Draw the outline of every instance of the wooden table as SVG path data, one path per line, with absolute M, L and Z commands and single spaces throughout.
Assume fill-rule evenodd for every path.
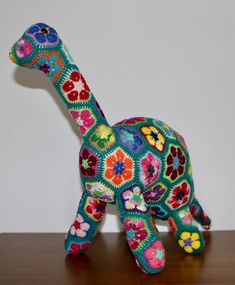
M 207 245 L 206 249 L 203 253 L 192 256 L 184 253 L 177 245 L 173 237 L 168 233 L 161 233 L 167 252 L 167 264 L 165 270 L 159 274 L 155 275 L 147 275 L 143 273 L 138 269 L 133 260 L 125 239 L 122 233 L 99 233 L 96 237 L 93 246 L 84 254 L 69 256 L 63 251 L 63 244 L 64 234 L 0 234 L 0 285 L 7 285 L 15 284 L 19 285 L 38 284 L 49 285 L 76 284 L 83 285 L 87 284 L 92 285 L 118 284 L 127 285 L 140 285 L 149 284 L 153 285 L 174 284 L 224 284 L 235 284 L 235 231 L 221 231 L 219 232 L 205 232 L 204 235 Z

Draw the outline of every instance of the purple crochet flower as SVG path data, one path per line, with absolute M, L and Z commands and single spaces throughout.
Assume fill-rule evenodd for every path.
M 159 184 L 156 185 L 149 190 L 147 192 L 143 193 L 144 198 L 146 202 L 157 202 L 161 200 L 166 191 L 166 189 L 163 185 L 159 183 Z
M 134 153 L 136 153 L 140 151 L 144 145 L 144 143 L 140 136 L 139 136 L 138 132 L 132 129 L 128 128 L 121 127 L 117 127 L 116 129 L 119 135 L 119 138 L 122 144 L 123 145 L 129 150 Z

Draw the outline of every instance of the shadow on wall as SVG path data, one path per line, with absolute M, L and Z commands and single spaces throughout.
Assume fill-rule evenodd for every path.
M 77 126 L 69 114 L 68 110 L 67 110 L 66 106 L 58 94 L 56 90 L 49 79 L 45 76 L 45 74 L 40 71 L 36 70 L 32 70 L 21 67 L 16 67 L 13 74 L 13 78 L 15 82 L 22 86 L 32 89 L 42 89 L 48 91 L 48 92 L 52 97 L 54 101 L 66 119 L 69 123 L 73 131 L 82 143 L 82 137 L 79 130 Z
M 36 70 L 31 70 L 24 68 L 20 67 L 16 67 L 13 74 L 13 78 L 16 83 L 22 86 L 32 89 L 42 89 L 47 91 L 52 97 L 58 108 L 59 108 L 63 115 L 69 123 L 73 131 L 79 139 L 79 140 L 82 144 L 82 137 L 78 128 L 71 116 L 70 116 L 66 106 L 63 101 L 59 96 L 56 89 L 54 87 L 51 83 L 49 79 L 40 71 Z M 112 215 L 118 216 L 116 207 L 109 205 L 108 205 L 106 213 Z M 119 230 L 122 231 L 122 227 L 119 221 L 118 226 Z M 100 231 L 102 229 L 105 219 L 103 219 L 103 220 Z M 80 185 L 78 185 L 78 188 L 82 188 L 82 185 L 80 180 Z M 79 202 L 80 201 L 78 201 L 77 206 Z

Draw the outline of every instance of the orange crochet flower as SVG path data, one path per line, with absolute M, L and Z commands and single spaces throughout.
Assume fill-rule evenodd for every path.
M 122 149 L 118 148 L 106 158 L 105 163 L 106 164 L 104 176 L 114 185 L 117 186 L 121 185 L 121 184 L 130 180 L 133 178 L 133 161 Z

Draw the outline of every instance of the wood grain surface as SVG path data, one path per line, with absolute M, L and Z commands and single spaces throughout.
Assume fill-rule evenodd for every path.
M 176 284 L 224 284 L 235 285 L 235 231 L 219 231 L 217 232 L 204 232 L 204 236 L 206 241 L 207 246 L 203 253 L 196 255 L 189 255 L 183 252 L 177 245 L 175 240 L 170 233 L 161 233 L 167 253 L 167 261 L 165 270 L 159 274 L 155 275 L 147 275 L 141 272 L 137 267 L 130 252 L 126 241 L 122 233 L 100 233 L 96 236 L 92 247 L 84 254 L 70 256 L 65 253 L 63 247 L 64 234 L 0 234 L 0 285 L 27 285 L 31 284 L 35 285 L 39 284 L 48 285 L 76 284 L 83 285 L 103 285 L 107 284 L 138 285 L 150 284 L 153 285 Z

